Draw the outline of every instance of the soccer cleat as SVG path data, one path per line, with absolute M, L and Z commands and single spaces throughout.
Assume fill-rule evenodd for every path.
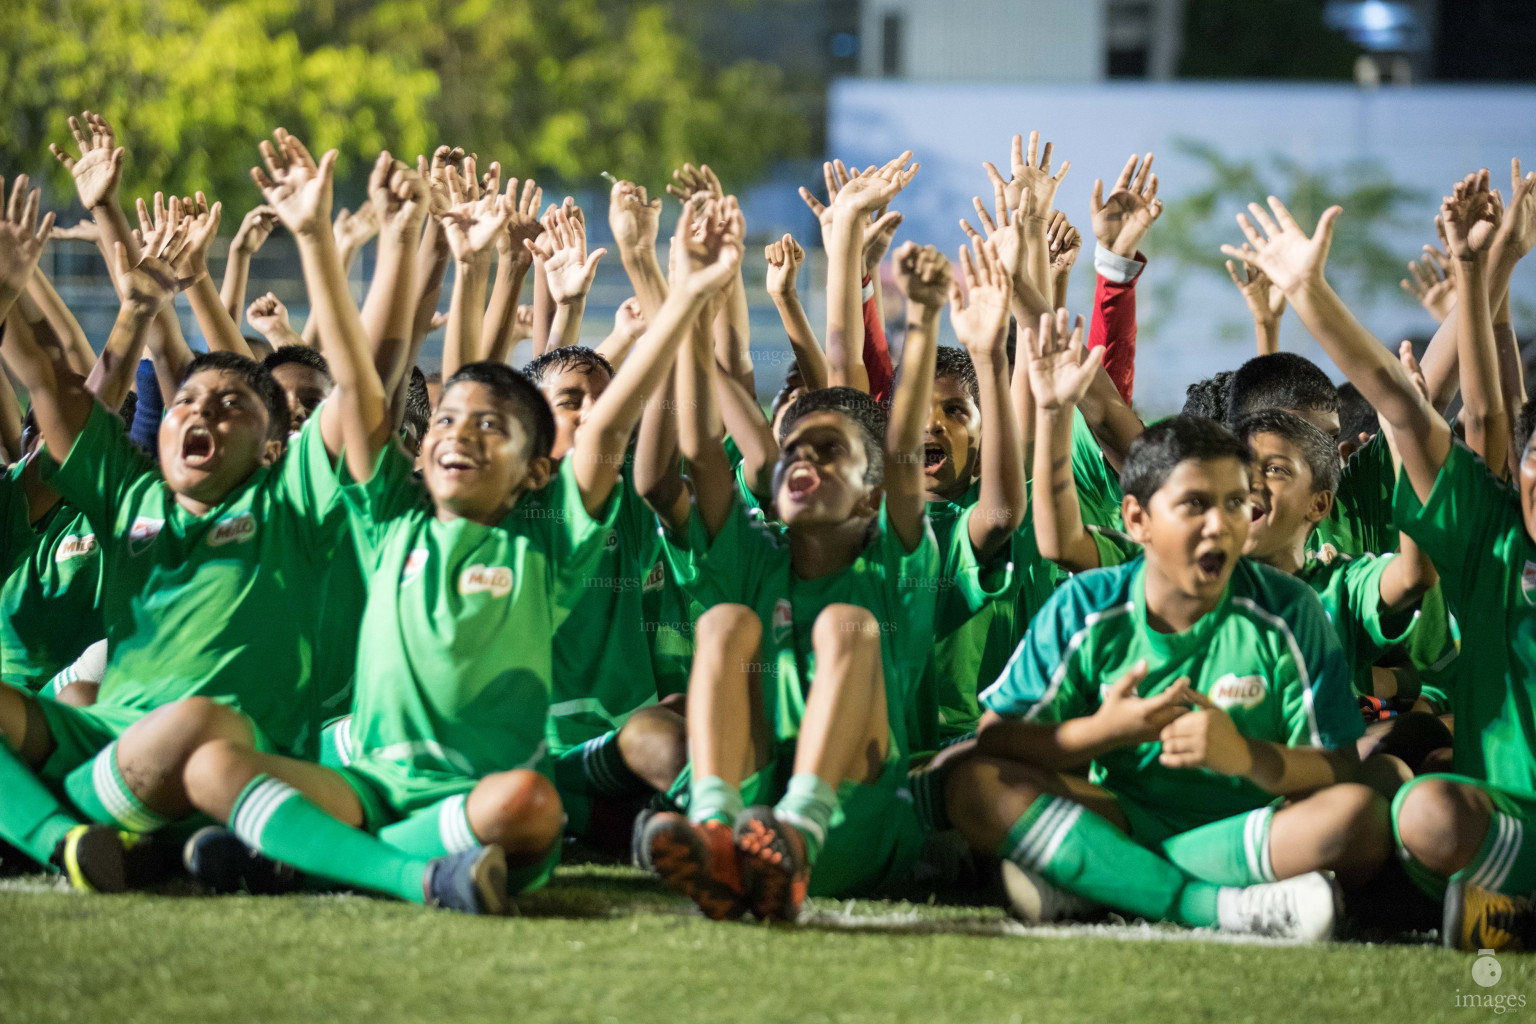
M 1536 949 L 1536 903 L 1525 897 L 1500 894 L 1457 879 L 1449 883 L 1445 898 L 1441 940 L 1445 947 L 1473 953 L 1488 950 L 1495 952 L 1522 952 Z
M 1223 931 L 1309 941 L 1323 941 L 1332 938 L 1340 898 L 1336 883 L 1318 871 L 1277 882 L 1241 887 L 1222 887 L 1218 894 L 1218 925 Z
M 741 858 L 743 879 L 753 914 L 761 920 L 791 922 L 797 918 L 806 897 L 810 866 L 805 838 L 796 828 L 778 820 L 771 808 L 760 806 L 746 809 L 735 819 L 734 841 Z
M 646 805 L 638 812 L 634 821 L 631 836 L 631 857 L 632 865 L 651 874 L 654 870 L 650 858 L 650 852 L 645 840 L 646 828 L 650 821 L 659 812 Z
M 685 895 L 713 920 L 736 920 L 746 912 L 746 902 L 737 850 L 729 827 L 717 821 L 695 824 L 676 812 L 658 812 L 645 823 L 641 841 L 651 868 L 666 884 Z
M 1079 919 L 1093 916 L 1098 909 L 1092 902 L 1057 887 L 1035 871 L 1006 860 L 1002 862 L 1002 877 L 1013 917 L 1028 925 L 1044 924 L 1069 919 Z
M 50 860 L 65 876 L 73 888 L 84 892 L 117 893 L 127 891 L 130 886 L 130 875 L 127 853 L 143 839 L 137 833 L 121 832 L 104 824 L 75 825 L 57 844 Z
M 499 845 L 487 845 L 433 859 L 429 864 L 423 883 L 427 905 L 446 908 L 477 915 L 505 915 L 508 911 L 506 854 Z
M 245 891 L 255 895 L 280 895 L 296 890 L 300 883 L 296 872 L 290 867 L 275 861 L 250 848 L 232 832 L 220 826 L 208 826 L 194 833 L 183 846 L 183 863 L 188 873 L 217 893 L 226 894 Z

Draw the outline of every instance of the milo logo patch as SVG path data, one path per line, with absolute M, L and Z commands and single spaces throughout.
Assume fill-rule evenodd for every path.
M 781 643 L 793 629 L 792 606 L 788 600 L 781 598 L 776 603 L 773 610 L 772 623 L 775 642 Z
M 658 591 L 664 586 L 666 577 L 665 565 L 662 560 L 658 560 L 652 567 L 642 583 L 642 593 L 648 593 Z
M 139 555 L 148 549 L 164 527 L 164 520 L 140 516 L 135 519 L 129 531 L 129 549 L 131 555 Z
M 253 516 L 247 512 L 237 516 L 220 520 L 209 534 L 207 541 L 208 546 L 215 547 L 247 541 L 254 537 L 257 528 Z
M 96 551 L 97 546 L 94 534 L 70 535 L 62 538 L 56 550 L 55 557 L 56 563 L 62 563 L 71 559 L 85 557 Z
M 1258 676 L 1249 676 L 1239 677 L 1230 673 L 1217 680 L 1211 689 L 1208 696 L 1217 707 L 1228 710 L 1234 707 L 1252 709 L 1262 702 L 1267 695 L 1267 685 L 1264 679 Z
M 428 550 L 424 548 L 418 548 L 412 550 L 408 555 L 403 567 L 399 585 L 404 586 L 410 584 L 420 577 L 427 563 L 429 555 Z
M 511 569 L 503 566 L 474 565 L 464 570 L 459 581 L 459 590 L 461 594 L 466 595 L 483 592 L 488 592 L 496 597 L 504 597 L 511 593 L 513 579 Z

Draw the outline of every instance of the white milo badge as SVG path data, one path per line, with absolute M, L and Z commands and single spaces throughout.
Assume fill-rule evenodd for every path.
M 781 598 L 776 603 L 773 610 L 773 620 L 772 620 L 775 642 L 782 642 L 791 631 L 793 627 L 792 608 L 791 604 L 787 599 Z
M 464 570 L 459 581 L 459 592 L 464 595 L 487 591 L 495 597 L 504 597 L 511 593 L 513 579 L 511 569 L 504 566 L 473 565 Z
M 1240 677 L 1230 673 L 1218 679 L 1209 692 L 1209 697 L 1213 704 L 1225 711 L 1239 706 L 1245 709 L 1252 709 L 1262 702 L 1267 695 L 1267 683 L 1261 676 L 1248 676 Z
M 1522 573 L 1521 586 L 1523 596 L 1529 604 L 1536 604 L 1536 561 L 1527 560 Z
M 247 512 L 234 517 L 227 518 L 219 521 L 207 537 L 207 546 L 214 547 L 246 541 L 255 536 L 256 526 L 253 516 Z

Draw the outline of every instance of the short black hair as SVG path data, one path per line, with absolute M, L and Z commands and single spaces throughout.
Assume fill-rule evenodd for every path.
M 276 351 L 270 341 L 264 337 L 257 335 L 242 335 L 251 351 L 253 357 L 258 361 L 263 361 Z
M 854 388 L 838 386 L 805 392 L 795 399 L 784 416 L 778 439 L 781 445 L 799 419 L 816 412 L 835 411 L 847 417 L 856 425 L 866 450 L 867 469 L 865 475 L 865 483 L 878 484 L 883 481 L 885 435 L 887 428 L 887 417 L 880 405 L 866 393 Z
M 970 395 L 973 401 L 979 405 L 980 401 L 979 379 L 973 362 L 966 349 L 950 346 L 937 346 L 934 379 L 950 378 L 960 383 Z
M 465 364 L 443 383 L 443 393 L 461 382 L 478 383 L 490 388 L 498 400 L 506 402 L 511 408 L 513 416 L 520 422 L 529 438 L 528 458 L 549 457 L 555 439 L 556 427 L 552 411 L 542 392 L 528 377 L 504 363 L 488 361 L 478 361 Z
M 1341 472 L 1340 462 L 1336 442 L 1315 426 L 1295 414 L 1279 409 L 1264 409 L 1246 416 L 1234 426 L 1233 431 L 1240 440 L 1251 445 L 1252 439 L 1258 434 L 1273 434 L 1292 444 L 1300 450 L 1311 472 L 1313 493 L 1337 490 Z
M 1182 414 L 1198 416 L 1222 422 L 1227 418 L 1227 403 L 1234 372 L 1229 370 L 1224 370 L 1211 377 L 1191 384 L 1187 387 L 1185 400 L 1182 410 Z
M 778 416 L 780 409 L 800 393 L 804 393 L 805 389 L 804 379 L 799 370 L 798 363 L 792 360 L 783 385 L 775 394 L 771 402 L 769 413 L 770 424 Z
M 1340 440 L 1355 441 L 1361 434 L 1374 435 L 1381 429 L 1377 412 L 1353 384 L 1346 382 L 1337 387 L 1340 422 Z
M 1521 407 L 1518 413 L 1515 426 L 1515 439 L 1521 449 L 1528 445 L 1532 435 L 1536 430 L 1536 397 L 1527 400 Z
M 287 364 L 295 364 L 312 369 L 325 376 L 328 381 L 334 382 L 334 377 L 324 356 L 318 351 L 307 346 L 297 345 L 288 345 L 279 348 L 262 360 L 263 365 L 270 371 Z
M 410 435 L 414 440 L 408 447 L 409 452 L 413 457 L 419 454 L 422 439 L 427 429 L 431 416 L 431 406 L 425 375 L 419 366 L 412 366 L 406 389 L 405 405 L 401 425 L 403 438 L 407 429 L 411 431 Z
M 1161 421 L 1147 428 L 1130 446 L 1121 475 L 1122 492 L 1134 497 L 1143 508 L 1148 506 L 1154 493 L 1163 486 L 1179 463 L 1190 460 L 1206 461 L 1228 458 L 1237 459 L 1246 469 L 1253 461 L 1251 448 L 1223 425 L 1208 418 L 1181 414 Z
M 189 363 L 177 386 L 182 386 L 197 373 L 209 371 L 230 373 L 238 377 L 256 394 L 269 412 L 268 440 L 285 440 L 289 434 L 290 409 L 284 392 L 266 366 L 259 362 L 232 352 L 215 351 L 197 354 Z
M 522 371 L 536 386 L 543 387 L 548 378 L 570 370 L 581 370 L 589 376 L 596 368 L 605 371 L 611 380 L 614 374 L 613 368 L 606 358 L 590 348 L 571 345 L 552 349 L 537 357 L 524 366 Z
M 1300 413 L 1312 411 L 1338 412 L 1339 404 L 1337 389 L 1324 371 L 1313 362 L 1295 353 L 1279 352 L 1257 357 L 1246 362 L 1235 372 L 1231 380 L 1226 417 L 1230 423 L 1260 409 L 1277 408 Z

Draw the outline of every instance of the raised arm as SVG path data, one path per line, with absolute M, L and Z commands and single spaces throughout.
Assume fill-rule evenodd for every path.
M 1395 428 L 1404 467 L 1420 500 L 1426 500 L 1452 443 L 1448 426 L 1411 383 L 1399 362 L 1357 320 L 1325 280 L 1324 272 L 1335 222 L 1342 209 L 1336 206 L 1325 210 L 1313 235 L 1307 236 L 1277 197 L 1268 198 L 1273 217 L 1256 203 L 1248 205 L 1251 216 L 1239 214 L 1238 222 L 1248 241 L 1243 247 L 1223 245 L 1223 254 L 1254 264 L 1279 286 L 1304 324 L 1370 404 Z
M 613 330 L 596 348 L 596 352 L 608 360 L 616 370 L 628 356 L 638 338 L 643 335 L 646 325 L 644 313 L 637 297 L 632 296 L 622 302 L 616 311 Z M 531 309 L 528 321 L 531 328 Z
M 645 403 L 665 379 L 680 346 L 706 300 L 728 282 L 742 256 L 743 221 L 734 199 L 727 197 L 718 215 L 703 217 L 697 236 L 694 230 L 694 210 L 686 205 L 677 230 L 678 243 L 687 247 L 686 258 L 677 261 L 667 300 L 653 318 L 648 315 L 648 330 L 593 407 L 577 438 L 570 457 L 575 459 L 575 473 L 586 509 L 595 514 L 605 506 L 619 473 L 623 454 Z
M 1050 171 L 1053 143 L 1047 142 L 1041 151 L 1039 131 L 1031 131 L 1026 152 L 1022 135 L 1013 135 L 1010 158 L 1011 179 L 1005 181 L 996 167 L 989 162 L 984 162 L 983 167 L 993 187 L 995 197 L 1000 196 L 1000 203 L 1015 214 L 1041 220 L 1042 233 L 1023 255 L 1028 264 L 1024 272 L 1048 303 L 1051 299 L 1050 282 L 1050 253 L 1043 230 L 1053 206 L 1054 198 L 1071 165 L 1071 161 L 1063 161 L 1054 176 Z M 1005 262 L 1011 262 L 1005 253 Z
M 620 258 L 645 317 L 649 319 L 659 311 L 668 294 L 667 280 L 659 263 L 656 248 L 662 202 L 660 198 L 650 199 L 645 188 L 628 181 L 615 181 L 610 194 L 609 223 Z
M 238 325 L 248 285 L 250 262 L 269 237 L 277 222 L 275 214 L 266 206 L 258 205 L 247 213 L 229 246 L 220 293 L 221 302 L 232 320 Z
M 1453 195 L 1445 197 L 1440 211 L 1452 257 L 1457 294 L 1457 347 L 1463 405 L 1462 417 L 1469 447 L 1483 458 L 1495 476 L 1504 477 L 1508 472 L 1507 455 L 1511 422 L 1500 384 L 1488 290 L 1488 255 L 1502 213 L 1489 187 L 1488 173 L 1485 169 L 1457 184 Z
M 454 259 L 455 278 L 444 342 L 442 372 L 446 381 L 461 365 L 482 359 L 481 334 L 484 320 L 486 293 L 497 237 L 504 230 L 513 206 L 495 190 L 481 191 L 472 156 L 464 160 L 463 177 L 452 166 L 447 168 L 451 206 L 441 218 L 448 245 Z
M 1074 573 L 1101 565 L 1097 544 L 1084 528 L 1071 459 L 1073 409 L 1082 401 L 1100 368 L 1094 352 L 1084 347 L 1082 317 L 1070 324 L 1066 310 L 1058 310 L 1054 316 L 1042 315 L 1036 327 L 1024 328 L 1020 342 L 1020 359 L 1027 360 L 1036 413 L 1034 453 L 1034 530 L 1041 555 Z
M 210 351 L 225 351 L 251 358 L 251 350 L 238 328 L 238 322 L 225 307 L 218 291 L 212 281 L 207 262 L 207 252 L 216 236 L 222 213 L 222 204 L 216 201 L 211 207 L 202 191 L 192 197 L 171 200 L 171 216 L 173 221 L 184 220 L 189 224 L 187 256 L 194 278 L 187 291 L 189 303 Z
M 552 299 L 556 306 L 555 316 L 546 350 L 579 343 L 586 300 L 594 281 L 598 263 L 607 250 L 602 248 L 588 253 L 584 219 L 572 217 L 557 208 L 545 221 L 545 230 L 537 240 L 523 243 L 530 258 L 542 259 Z
M 828 387 L 828 373 L 826 359 L 798 297 L 797 286 L 798 273 L 805 257 L 804 250 L 791 235 L 785 234 L 782 239 L 765 246 L 765 258 L 768 265 L 766 287 L 782 321 L 798 367 L 809 391 Z
M 906 551 L 914 551 L 922 540 L 926 507 L 923 449 L 932 400 L 936 361 L 939 312 L 949 295 L 952 274 L 949 262 L 936 248 L 907 242 L 894 255 L 898 276 L 908 297 L 908 324 L 899 379 L 893 396 L 886 440 L 884 485 L 886 517 Z M 974 280 L 976 267 L 967 267 Z M 968 250 L 962 259 L 970 260 Z
M 1286 305 L 1285 293 L 1277 288 L 1262 271 L 1250 264 L 1244 263 L 1244 276 L 1240 278 L 1232 261 L 1228 260 L 1225 265 L 1229 276 L 1240 292 L 1254 321 L 1258 356 L 1273 354 L 1280 350 L 1279 339 L 1280 322 Z
M 246 319 L 254 330 L 264 336 L 274 349 L 304 344 L 301 336 L 293 329 L 286 306 L 273 293 L 269 292 L 254 300 L 246 310 Z
M 1407 533 L 1400 533 L 1398 550 L 1381 575 L 1379 585 L 1380 607 L 1391 612 L 1400 612 L 1416 606 L 1424 593 L 1439 580 L 1438 573 L 1429 557 Z M 1427 401 L 1430 393 L 1423 372 L 1414 356 L 1411 343 L 1405 341 L 1400 345 L 1399 359 L 1409 379 Z M 1382 432 L 1389 446 L 1395 469 L 1400 469 L 1401 459 L 1393 430 L 1389 424 L 1383 424 Z
M 1163 202 L 1156 198 L 1160 180 L 1150 169 L 1155 158 L 1150 152 L 1142 162 L 1134 153 L 1128 160 L 1108 198 L 1103 197 L 1102 181 L 1096 180 L 1091 197 L 1092 228 L 1097 242 L 1094 260 L 1097 276 L 1097 308 L 1090 328 L 1089 348 L 1104 347 L 1103 364 L 1126 403 L 1131 401 L 1134 387 L 1136 327 L 1135 312 L 1135 284 L 1144 266 L 1144 258 L 1138 258 L 1141 243 L 1163 210 Z
M 77 373 L 88 374 L 96 361 L 96 356 L 81 326 L 40 267 L 32 273 L 27 285 L 27 294 L 37 306 L 60 340 L 70 367 Z M 25 181 L 25 176 L 18 176 L 17 183 Z
M 321 432 L 332 458 L 345 451 L 347 469 L 356 482 L 371 480 L 378 455 L 393 433 L 382 384 L 367 343 L 360 316 L 352 300 L 330 221 L 333 176 L 337 150 L 328 151 L 317 164 L 302 143 L 279 127 L 274 133 L 274 142 L 260 143 L 265 169 L 252 169 L 252 176 L 267 202 L 296 240 L 322 348 L 336 383 L 335 400 L 326 402 L 321 410 Z
M 1019 433 L 1007 395 L 1009 383 L 1006 344 L 1010 290 L 1009 276 L 993 246 L 989 244 L 977 248 L 973 260 L 970 250 L 961 249 L 961 280 L 952 282 L 949 296 L 952 327 L 970 356 L 978 377 L 981 416 L 986 438 L 980 451 L 981 469 L 978 505 L 970 516 L 968 529 L 972 548 L 983 562 L 1000 552 L 1023 522 L 1026 509 L 1025 475 Z
M 24 175 L 15 180 L 8 202 L 5 195 L 4 178 L 0 176 L 0 202 L 5 207 L 0 221 L 0 320 L 4 319 L 14 304 L 26 289 L 39 261 L 42 251 L 54 224 L 54 214 L 50 211 L 39 218 L 40 190 L 27 188 L 28 182 Z
M 513 177 L 506 184 L 505 197 L 512 207 L 506 227 L 496 239 L 497 269 L 483 324 L 484 358 L 494 362 L 508 362 L 519 339 L 531 335 L 531 308 L 517 305 L 533 259 L 523 242 L 537 238 L 541 231 L 538 221 L 538 212 L 542 202 L 542 191 L 531 177 L 523 182 L 520 199 L 518 193 L 518 179 Z M 523 308 L 529 313 L 523 321 L 519 320 Z M 524 323 L 528 328 L 528 334 L 521 333 Z
M 1059 210 L 1053 210 L 1047 225 L 1048 245 L 1052 286 L 1050 295 L 1054 308 L 1065 308 L 1071 271 L 1080 252 L 1082 241 L 1080 232 L 1070 224 L 1065 214 Z

